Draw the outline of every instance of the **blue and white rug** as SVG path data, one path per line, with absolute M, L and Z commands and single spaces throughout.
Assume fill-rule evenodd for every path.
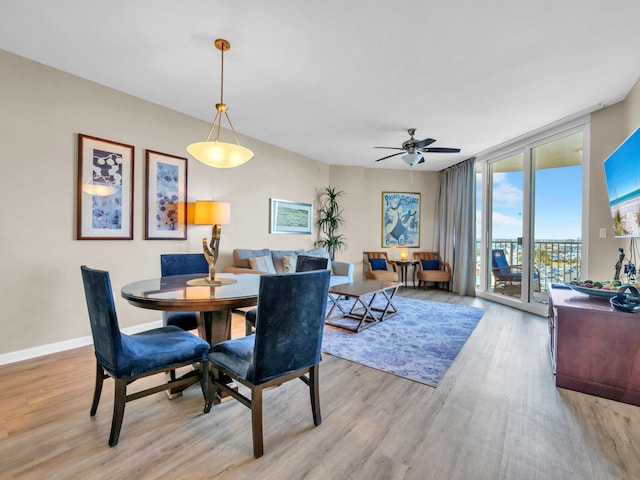
M 432 386 L 437 387 L 446 371 L 451 365 L 484 314 L 481 308 L 406 298 L 395 296 L 394 301 L 399 313 L 358 333 L 326 325 L 324 331 L 322 351 L 332 355 Z

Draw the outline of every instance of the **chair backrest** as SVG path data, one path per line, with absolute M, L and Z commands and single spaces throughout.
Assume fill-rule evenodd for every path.
M 382 269 L 382 265 L 374 265 L 370 260 L 378 260 L 382 259 L 386 262 L 384 266 L 386 270 L 395 270 L 391 264 L 388 259 L 387 252 L 364 252 L 365 258 L 366 258 L 365 263 L 369 270 L 378 270 Z
M 388 257 L 386 252 L 364 252 L 367 257 L 367 259 L 379 259 L 381 258 L 386 259 L 384 260 L 388 262 Z
M 312 256 L 298 255 L 296 261 L 296 272 L 304 272 L 309 271 L 322 270 L 327 269 L 328 263 L 328 259 L 323 257 L 316 257 Z
M 306 272 L 275 275 L 263 275 L 260 279 L 255 339 L 252 363 L 247 373 L 247 379 L 255 384 L 261 383 L 281 375 L 318 364 L 320 360 L 320 356 L 330 277 L 330 271 L 326 269 Z
M 492 252 L 492 265 L 494 269 L 494 274 L 501 275 L 510 275 L 510 267 L 503 249 L 493 249 Z
M 122 350 L 122 341 L 115 308 L 109 274 L 109 272 L 92 269 L 85 266 L 81 266 L 82 277 L 94 345 L 95 354 L 100 364 L 111 373 L 118 372 L 118 364 L 117 359 Z
M 209 266 L 203 253 L 187 253 L 185 254 L 161 254 L 160 259 L 162 277 L 186 274 L 196 274 L 200 273 L 205 274 L 209 274 Z M 197 313 L 193 312 L 174 312 L 162 311 L 163 321 L 165 325 L 174 325 L 185 330 L 190 330 L 197 327 Z
M 161 254 L 160 258 L 161 264 L 161 276 L 169 276 L 186 274 L 205 273 L 205 274 L 209 272 L 209 267 L 203 253 L 189 253 L 185 254 Z

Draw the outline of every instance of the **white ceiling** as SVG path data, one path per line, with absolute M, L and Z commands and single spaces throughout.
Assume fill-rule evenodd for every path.
M 329 164 L 408 169 L 399 156 L 375 164 L 375 159 L 395 152 L 371 148 L 375 146 L 399 147 L 408 137 L 407 128 L 417 128 L 416 139 L 435 138 L 434 147 L 459 147 L 460 154 L 425 154 L 427 162 L 413 169 L 436 171 L 499 144 L 563 118 L 621 101 L 640 76 L 640 1 L 636 0 L 383 0 L 328 0 L 315 2 L 298 0 L 0 0 L 0 48 L 210 122 L 220 95 L 220 53 L 212 44 L 217 37 L 230 40 L 231 50 L 225 54 L 225 99 L 236 131 Z M 194 141 L 204 140 L 208 129 L 194 133 Z

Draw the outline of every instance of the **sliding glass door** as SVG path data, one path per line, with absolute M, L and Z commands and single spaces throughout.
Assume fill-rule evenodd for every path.
M 548 137 L 544 140 L 528 143 L 510 152 L 477 165 L 476 178 L 479 183 L 476 195 L 477 286 L 480 291 L 508 302 L 542 306 L 546 304 L 551 283 L 564 283 L 579 277 L 581 257 L 582 205 L 582 160 L 584 148 L 583 127 L 570 132 Z
M 521 276 L 523 229 L 523 188 L 524 184 L 523 161 L 524 156 L 521 152 L 504 159 L 493 162 L 489 167 L 490 217 L 489 215 L 490 246 L 488 263 L 490 270 L 488 288 L 491 292 L 518 298 L 521 296 Z
M 532 279 L 533 283 L 529 298 L 530 302 L 539 303 L 547 303 L 548 290 L 551 283 L 565 283 L 578 278 L 580 270 L 581 253 L 582 207 L 582 172 L 583 132 L 578 132 L 532 148 L 531 157 L 533 176 L 533 248 Z

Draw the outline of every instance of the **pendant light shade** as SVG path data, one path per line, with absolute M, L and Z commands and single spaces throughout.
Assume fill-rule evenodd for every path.
M 221 83 L 220 103 L 216 104 L 216 108 L 217 112 L 212 124 L 206 141 L 191 144 L 187 147 L 187 151 L 197 160 L 206 165 L 218 168 L 231 168 L 239 166 L 252 159 L 254 155 L 252 151 L 240 145 L 237 135 L 227 112 L 227 106 L 223 101 L 224 69 L 224 52 L 230 49 L 230 44 L 227 40 L 221 39 L 216 39 L 215 44 L 216 48 L 222 52 Z M 230 143 L 220 142 L 219 139 L 222 117 L 226 118 L 235 139 L 236 143 Z M 210 140 L 214 130 L 216 132 L 214 140 Z
M 230 168 L 239 166 L 252 159 L 254 155 L 252 151 L 238 144 L 225 143 L 215 140 L 193 143 L 187 147 L 187 151 L 200 162 L 209 166 L 220 168 Z

